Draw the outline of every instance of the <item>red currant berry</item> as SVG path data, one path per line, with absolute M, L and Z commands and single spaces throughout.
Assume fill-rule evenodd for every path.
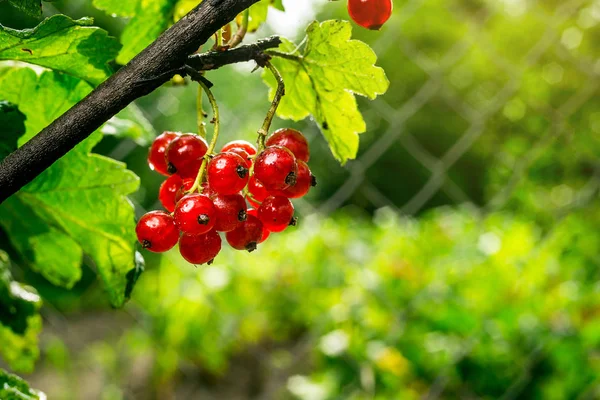
M 183 186 L 183 180 L 177 175 L 172 175 L 164 181 L 160 187 L 159 194 L 159 199 L 161 203 L 166 210 L 170 212 L 174 212 L 176 201 L 177 203 L 176 197 L 178 190 Z
M 305 196 L 309 192 L 310 188 L 316 186 L 317 183 L 316 178 L 312 174 L 307 164 L 302 161 L 298 161 L 298 173 L 297 180 L 296 184 L 278 192 L 276 194 L 284 196 L 288 198 L 299 198 Z
M 291 151 L 284 147 L 280 146 L 269 146 L 256 158 L 254 169 L 254 175 L 263 185 L 267 191 L 273 191 L 282 190 L 290 186 L 295 185 L 298 171 L 298 167 L 294 156 Z
M 249 169 L 251 168 L 252 164 L 252 157 L 244 150 L 240 148 L 235 148 L 225 151 L 228 153 L 234 153 L 238 155 L 244 159 L 245 161 L 245 166 Z
M 175 199 L 175 203 L 179 202 L 191 189 L 193 187 L 195 180 L 191 178 L 186 179 L 182 180 L 182 183 L 176 192 Z
M 190 134 L 186 134 L 179 137 L 172 141 L 166 152 L 166 159 L 168 167 L 168 171 L 173 174 L 177 173 L 183 178 L 192 178 L 196 177 L 208 148 L 206 141 L 200 136 Z
M 232 150 L 233 149 L 241 149 L 245 151 L 251 156 L 255 155 L 257 152 L 256 147 L 250 143 L 246 141 L 242 140 L 235 140 L 226 144 L 221 150 L 221 152 L 228 152 Z
M 216 231 L 213 230 L 209 232 L 201 235 L 191 235 L 185 234 L 181 236 L 179 247 L 180 252 L 184 259 L 193 264 L 200 265 L 206 263 L 211 263 L 218 254 L 220 252 L 222 243 L 221 238 Z
M 210 187 L 219 194 L 231 195 L 239 192 L 247 185 L 249 178 L 249 171 L 246 166 L 246 162 L 243 158 L 236 154 L 227 152 L 219 154 L 212 159 L 208 165 L 207 174 Z
M 276 145 L 286 147 L 293 153 L 297 160 L 301 160 L 305 162 L 309 162 L 310 154 L 308 143 L 305 137 L 299 131 L 289 128 L 284 128 L 276 131 L 269 138 L 266 143 L 267 146 L 274 146 Z
M 201 184 L 202 191 L 201 194 L 203 194 L 207 196 L 212 200 L 215 199 L 213 198 L 219 194 L 211 188 L 208 183 L 209 182 L 205 182 Z
M 230 232 L 226 232 L 226 238 L 231 247 L 238 250 L 246 250 L 250 252 L 256 250 L 258 244 L 262 238 L 263 225 L 257 217 L 248 214 L 246 221 L 242 223 L 239 227 Z
M 264 200 L 258 210 L 258 216 L 265 228 L 272 232 L 280 232 L 286 229 L 290 225 L 295 225 L 295 221 L 293 216 L 294 212 L 294 207 L 290 200 L 282 196 L 270 196 Z
M 175 139 L 181 135 L 179 133 L 171 132 L 164 132 L 155 139 L 149 151 L 148 158 L 148 162 L 150 169 L 155 171 L 163 175 L 168 176 L 168 167 L 165 158 L 165 154 L 166 150 L 171 142 Z
M 267 239 L 270 235 L 271 232 L 264 227 L 264 225 L 263 224 L 262 235 L 262 236 L 258 243 L 262 243 L 267 240 Z M 258 217 L 258 210 L 256 209 L 249 209 L 247 212 L 248 215 L 251 215 L 255 217 Z
M 233 230 L 236 228 L 247 219 L 247 206 L 243 196 L 239 194 L 229 195 L 221 195 L 220 194 L 212 198 L 216 211 L 216 219 L 215 230 L 223 232 L 228 232 Z
M 384 23 L 389 19 L 392 13 L 393 5 L 392 0 L 348 0 L 348 11 L 350 16 L 358 25 L 371 30 L 379 30 Z
M 250 196 L 248 196 L 248 200 L 254 207 L 258 207 L 263 200 L 271 194 L 264 188 L 261 182 L 257 180 L 255 176 L 252 176 L 249 181 L 248 185 L 248 189 Z
M 162 211 L 152 211 L 141 217 L 136 226 L 136 233 L 138 240 L 142 245 L 146 249 L 153 252 L 159 253 L 168 251 L 176 245 L 179 239 L 179 232 L 171 215 Z
M 184 233 L 195 235 L 203 234 L 211 230 L 214 226 L 216 222 L 216 211 L 213 203 L 208 196 L 199 194 L 191 194 L 182 198 L 176 205 L 174 213 L 175 222 L 178 228 Z

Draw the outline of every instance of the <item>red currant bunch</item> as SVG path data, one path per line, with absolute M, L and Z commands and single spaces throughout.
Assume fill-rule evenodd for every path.
M 275 132 L 260 145 L 261 151 L 246 141 L 238 140 L 227 143 L 218 154 L 214 154 L 202 137 L 196 135 L 166 132 L 156 138 L 148 157 L 150 168 L 168 177 L 159 188 L 159 199 L 166 211 L 153 211 L 146 214 L 139 220 L 136 230 L 138 239 L 144 248 L 154 252 L 166 252 L 179 243 L 179 250 L 184 259 L 194 264 L 211 263 L 221 250 L 222 242 L 220 232 L 224 233 L 226 240 L 233 249 L 253 251 L 273 233 L 281 232 L 289 226 L 296 225 L 297 220 L 294 216 L 294 206 L 290 200 L 304 196 L 317 183 L 307 164 L 310 154 L 307 141 L 301 133 L 292 129 L 282 129 Z

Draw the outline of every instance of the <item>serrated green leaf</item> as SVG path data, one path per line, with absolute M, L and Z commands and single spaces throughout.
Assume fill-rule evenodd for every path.
M 33 368 L 33 364 L 39 355 L 39 351 L 37 346 L 39 333 L 41 329 L 41 318 L 38 312 L 42 301 L 34 289 L 14 281 L 10 273 L 8 255 L 0 250 L 0 344 L 0 353 L 10 366 L 16 370 L 28 372 Z
M 90 26 L 93 21 L 88 18 L 73 20 L 63 15 L 56 15 L 45 20 L 34 29 L 16 30 L 0 25 L 0 60 L 13 60 L 22 61 L 42 66 L 80 78 L 96 86 L 106 79 L 111 73 L 107 63 L 116 57 L 119 47 L 118 42 L 102 29 Z
M 17 376 L 0 369 L 0 399 L 5 400 L 45 400 L 46 398 L 45 394 L 37 390 L 30 388 L 28 382 Z
M 18 138 L 25 133 L 25 124 L 24 126 L 25 117 L 18 109 L 15 105 L 5 101 L 0 101 L 0 161 L 17 148 Z
M 156 132 L 152 125 L 144 115 L 143 111 L 134 103 L 132 103 L 118 114 L 101 127 L 101 132 L 106 135 L 112 135 L 121 138 L 128 138 L 133 140 L 138 144 L 142 146 L 148 145 L 156 136 Z
M 173 15 L 173 10 L 176 0 L 155 0 L 153 1 L 144 1 L 140 2 L 136 10 L 135 15 L 128 24 L 122 34 L 121 38 L 121 42 L 123 46 L 117 58 L 118 63 L 123 64 L 127 63 L 149 45 L 168 27 Z
M 41 241 L 54 231 L 63 232 L 55 245 L 69 245 L 65 236 L 78 244 L 82 251 L 94 260 L 112 304 L 117 307 L 124 303 L 128 282 L 127 276 L 130 271 L 138 269 L 135 259 L 135 225 L 133 208 L 126 195 L 136 191 L 139 185 L 139 178 L 126 169 L 124 164 L 89 152 L 103 136 L 97 131 L 21 190 L 15 197 L 34 212 L 34 216 L 49 227 L 43 231 L 32 231 L 16 218 L 23 215 L 16 210 L 11 211 L 9 207 L 18 204 L 13 201 L 1 206 L 3 213 L 15 216 L 11 219 L 3 217 L 0 222 L 10 233 L 18 229 L 36 234 L 27 240 L 29 244 Z M 86 95 L 92 89 L 89 85 L 72 77 L 47 71 L 38 76 L 30 68 L 6 68 L 0 71 L 0 97 L 17 104 L 21 99 L 27 99 L 20 108 L 27 117 L 26 126 L 27 132 L 19 141 L 20 145 L 48 124 Z M 42 247 L 32 254 L 37 268 L 56 282 L 71 282 L 68 278 L 76 279 L 72 266 L 79 254 L 74 252 L 67 257 L 70 275 L 58 276 L 54 266 L 39 265 L 40 258 L 46 260 L 51 257 L 49 249 Z M 32 256 L 23 250 L 24 245 L 18 235 L 8 235 L 15 246 L 29 261 Z
M 334 156 L 343 164 L 349 159 L 355 159 L 359 145 L 358 135 L 366 130 L 366 126 L 353 95 L 358 94 L 372 99 L 388 90 L 389 83 L 383 69 L 375 66 L 376 55 L 366 43 L 351 39 L 351 24 L 345 21 L 326 21 L 322 23 L 314 22 L 307 29 L 306 45 L 304 51 L 298 51 L 291 41 L 284 40 L 278 51 L 298 56 L 297 60 L 275 57 L 272 62 L 282 75 L 286 84 L 286 94 L 277 113 L 282 118 L 301 120 L 312 114 L 328 142 Z M 270 96 L 274 97 L 277 82 L 266 69 L 263 76 L 267 84 L 271 87 Z
M 100 10 L 105 12 L 110 15 L 122 17 L 133 17 L 140 2 L 140 0 L 125 0 L 127 1 L 119 0 L 93 0 L 93 6 Z

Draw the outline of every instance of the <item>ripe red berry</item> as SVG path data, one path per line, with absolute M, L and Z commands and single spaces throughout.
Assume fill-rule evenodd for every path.
M 271 191 L 283 190 L 289 186 L 295 185 L 297 176 L 298 168 L 295 158 L 291 151 L 284 147 L 280 146 L 269 146 L 256 158 L 254 169 L 254 175 L 263 185 L 266 190 Z
M 289 128 L 284 128 L 276 131 L 269 138 L 266 143 L 267 146 L 274 146 L 276 145 L 285 147 L 293 153 L 297 160 L 301 160 L 305 162 L 309 162 L 310 154 L 308 143 L 305 137 L 299 131 Z
M 222 195 L 218 194 L 212 198 L 216 211 L 216 221 L 215 230 L 224 232 L 228 232 L 233 230 L 243 223 L 247 218 L 247 206 L 243 196 L 239 194 L 229 195 Z
M 248 215 L 247 220 L 244 222 L 237 228 L 230 232 L 226 232 L 226 238 L 231 247 L 238 250 L 246 250 L 250 252 L 256 250 L 258 244 L 262 238 L 263 232 L 263 225 L 258 218 L 252 215 Z
M 185 234 L 181 236 L 179 247 L 180 252 L 184 259 L 193 264 L 200 265 L 206 263 L 210 263 L 218 254 L 220 252 L 222 243 L 221 238 L 216 231 L 213 230 L 209 232 L 201 235 L 191 235 Z
M 271 232 L 267 229 L 266 229 L 263 224 L 262 234 L 261 238 L 258 243 L 263 243 L 269 237 Z M 247 214 L 256 217 L 258 217 L 258 210 L 256 209 L 248 209 Z
M 365 28 L 372 30 L 379 30 L 384 23 L 389 19 L 392 13 L 393 5 L 392 0 L 348 0 L 348 11 L 350 16 L 356 23 Z
M 258 210 L 258 217 L 263 224 L 265 228 L 272 232 L 280 232 L 286 229 L 290 225 L 295 225 L 295 220 L 293 216 L 294 212 L 294 206 L 288 198 L 281 196 L 269 196 L 262 203 Z
M 259 207 L 260 203 L 267 197 L 271 194 L 266 190 L 261 182 L 257 180 L 255 176 L 252 176 L 249 181 L 248 185 L 248 189 L 250 196 L 248 196 L 248 201 L 255 207 Z
M 176 192 L 175 197 L 175 204 L 184 197 L 187 193 L 193 186 L 195 180 L 191 178 L 186 179 L 182 180 L 182 183 Z
M 214 226 L 216 222 L 216 210 L 212 202 L 208 196 L 199 194 L 191 194 L 182 198 L 176 205 L 174 213 L 175 222 L 177 226 L 182 232 L 193 235 L 198 235 L 203 234 L 211 230 Z
M 165 159 L 165 154 L 166 150 L 171 142 L 175 139 L 181 135 L 179 133 L 171 132 L 164 132 L 155 139 L 149 151 L 148 158 L 148 162 L 150 169 L 155 171 L 163 175 L 169 176 L 167 163 Z
M 228 153 L 234 153 L 238 155 L 244 159 L 245 161 L 245 166 L 249 169 L 251 168 L 252 164 L 252 157 L 244 150 L 240 148 L 233 148 L 226 151 Z
M 233 149 L 241 149 L 245 151 L 251 156 L 255 155 L 257 152 L 256 147 L 250 143 L 246 141 L 242 140 L 235 140 L 226 144 L 221 150 L 221 152 L 227 152 L 232 150 Z
M 201 190 L 202 188 L 201 194 L 203 194 L 207 196 L 212 200 L 215 199 L 213 198 L 219 194 L 209 186 L 208 182 L 205 182 L 201 184 Z
M 177 175 L 172 175 L 163 182 L 160 187 L 159 194 L 159 199 L 164 208 L 169 212 L 173 212 L 175 208 L 177 191 L 181 188 L 183 184 L 183 180 Z
M 168 251 L 176 245 L 179 239 L 179 232 L 171 215 L 162 211 L 152 211 L 141 217 L 136 226 L 136 233 L 138 240 L 144 248 L 157 253 Z
M 228 152 L 224 153 L 220 153 L 211 160 L 208 166 L 207 172 L 208 180 L 210 187 L 218 193 L 229 195 L 240 192 L 247 185 L 249 178 L 249 171 L 246 165 L 246 161 L 237 154 Z
M 200 136 L 190 134 L 186 134 L 179 137 L 172 141 L 168 147 L 166 153 L 166 159 L 168 167 L 168 172 L 172 174 L 176 173 L 183 178 L 195 178 L 199 170 L 208 148 L 206 141 Z
M 310 188 L 316 186 L 317 182 L 315 177 L 311 173 L 310 169 L 306 163 L 302 161 L 298 161 L 298 174 L 296 184 L 276 193 L 283 196 L 290 198 L 299 198 L 305 196 L 309 192 Z

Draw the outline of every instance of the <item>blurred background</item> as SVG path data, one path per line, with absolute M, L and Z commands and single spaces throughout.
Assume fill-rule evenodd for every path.
M 359 157 L 342 167 L 333 159 L 315 124 L 276 120 L 275 127 L 291 126 L 302 130 L 311 141 L 311 167 L 320 183 L 306 199 L 295 203 L 301 218 L 299 227 L 273 237 L 250 255 L 225 248 L 213 266 L 196 268 L 183 261 L 176 250 L 161 257 L 146 253 L 147 266 L 125 310 L 110 310 L 91 266 L 85 267 L 83 280 L 71 291 L 57 289 L 26 268 L 18 274 L 38 288 L 44 300 L 41 356 L 34 373 L 24 377 L 52 399 L 301 399 L 600 399 L 600 0 L 394 0 L 394 16 L 379 33 L 354 27 L 354 36 L 372 45 L 392 84 L 387 94 L 372 102 L 358 99 L 369 130 L 362 135 Z M 209 73 L 223 116 L 223 143 L 238 137 L 252 141 L 268 107 L 267 88 L 249 63 Z M 158 133 L 164 130 L 195 131 L 195 85 L 162 88 L 138 102 Z M 348 18 L 344 2 L 283 0 L 287 14 L 271 10 L 268 24 L 246 41 L 276 33 L 299 41 L 311 19 Z M 146 167 L 147 148 L 107 136 L 95 150 L 123 161 L 142 178 L 142 188 L 133 198 L 138 214 L 159 207 L 157 192 L 162 179 Z M 74 17 L 93 16 L 98 24 L 117 37 L 127 22 L 92 9 L 90 0 L 63 0 L 46 7 L 46 15 L 61 12 Z M 16 28 L 35 26 L 38 21 L 22 19 L 0 1 L 0 23 Z

